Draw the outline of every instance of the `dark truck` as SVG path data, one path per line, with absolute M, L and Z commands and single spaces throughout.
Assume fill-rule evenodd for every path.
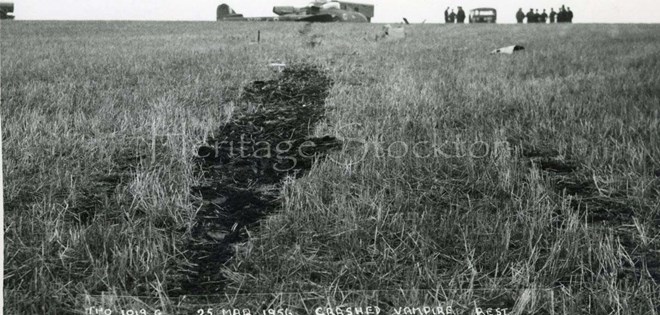
M 469 19 L 469 23 L 496 23 L 497 15 L 497 11 L 492 8 L 478 8 L 470 10 Z

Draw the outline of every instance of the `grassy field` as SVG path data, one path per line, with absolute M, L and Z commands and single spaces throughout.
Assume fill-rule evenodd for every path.
M 313 129 L 317 136 L 332 135 L 344 140 L 344 147 L 316 164 L 306 176 L 285 181 L 280 194 L 281 207 L 249 231 L 250 239 L 237 248 L 235 257 L 220 271 L 227 276 L 227 298 L 215 298 L 214 302 L 226 306 L 269 304 L 301 309 L 302 297 L 332 306 L 375 304 L 383 308 L 449 303 L 466 313 L 478 305 L 508 308 L 511 314 L 657 314 L 660 301 L 660 142 L 660 25 L 409 25 L 403 41 L 375 41 L 382 25 L 306 25 L 291 23 L 1 22 L 0 43 L 5 235 L 4 306 L 6 314 L 85 314 L 86 295 L 105 295 L 104 305 L 127 307 L 112 296 L 128 296 L 173 314 L 186 303 L 168 294 L 182 281 L 187 245 L 200 200 L 189 192 L 203 180 L 193 160 L 199 146 L 237 113 L 252 105 L 240 101 L 243 89 L 249 82 L 275 77 L 266 64 L 276 61 L 319 65 L 334 82 L 326 102 L 326 118 Z M 489 55 L 490 50 L 517 43 L 527 49 L 515 55 Z

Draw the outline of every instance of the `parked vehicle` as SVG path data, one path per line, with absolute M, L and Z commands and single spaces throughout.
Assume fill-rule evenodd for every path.
M 469 19 L 469 23 L 496 23 L 497 17 L 497 11 L 492 8 L 478 8 L 470 10 Z

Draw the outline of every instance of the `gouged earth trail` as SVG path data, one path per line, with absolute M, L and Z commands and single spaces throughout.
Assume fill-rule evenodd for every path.
M 184 271 L 180 285 L 170 290 L 170 295 L 209 295 L 221 293 L 226 285 L 220 268 L 232 258 L 234 245 L 247 239 L 246 227 L 254 226 L 263 217 L 279 207 L 278 201 L 282 180 L 287 176 L 301 176 L 323 152 L 340 144 L 333 137 L 309 138 L 310 129 L 324 116 L 324 102 L 333 83 L 320 68 L 309 65 L 297 65 L 285 69 L 276 80 L 254 81 L 246 89 L 240 101 L 258 106 L 254 112 L 242 114 L 220 129 L 216 138 L 208 139 L 208 146 L 199 147 L 200 170 L 206 180 L 206 185 L 194 188 L 193 194 L 201 196 L 202 200 L 192 232 L 192 237 L 186 249 L 187 259 L 193 264 L 192 269 Z

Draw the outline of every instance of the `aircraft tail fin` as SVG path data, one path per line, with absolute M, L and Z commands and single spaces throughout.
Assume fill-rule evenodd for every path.
M 238 14 L 230 7 L 226 4 L 222 4 L 218 6 L 217 11 L 217 20 L 222 20 L 230 18 L 242 18 L 243 16 L 242 14 Z

